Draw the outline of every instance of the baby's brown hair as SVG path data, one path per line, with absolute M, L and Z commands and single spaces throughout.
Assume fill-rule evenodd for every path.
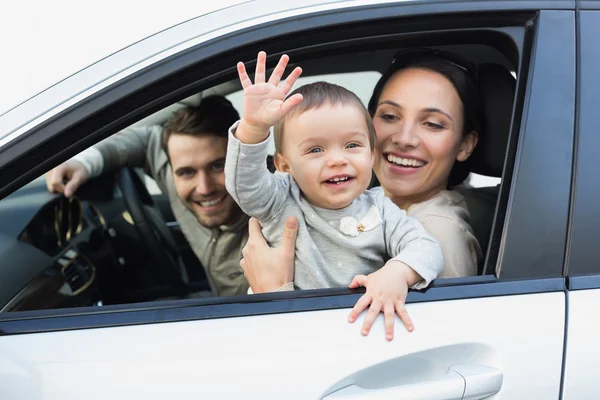
M 274 134 L 275 154 L 282 154 L 283 138 L 286 120 L 302 114 L 307 111 L 318 108 L 326 104 L 333 105 L 348 105 L 356 107 L 364 116 L 369 132 L 369 141 L 372 150 L 374 147 L 376 134 L 372 119 L 366 108 L 360 99 L 351 91 L 341 86 L 323 81 L 320 81 L 304 85 L 291 92 L 288 97 L 298 93 L 302 94 L 303 100 L 297 105 L 282 119 L 274 126 Z

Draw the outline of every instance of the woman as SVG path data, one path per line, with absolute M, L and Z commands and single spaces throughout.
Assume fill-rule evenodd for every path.
M 483 122 L 480 96 L 474 66 L 452 54 L 428 49 L 411 49 L 397 53 L 388 69 L 378 81 L 368 105 L 377 133 L 374 172 L 386 194 L 395 204 L 420 221 L 429 233 L 439 241 L 444 257 L 444 269 L 440 277 L 451 277 L 475 275 L 482 252 L 469 224 L 469 215 L 463 196 L 451 189 L 465 180 L 469 171 L 467 161 L 475 148 Z M 250 237 L 241 263 L 254 293 L 276 290 L 293 279 L 293 265 L 295 222 L 290 220 L 286 226 L 285 236 L 289 239 L 280 248 L 270 249 L 260 234 L 260 227 L 256 221 L 250 221 Z M 376 293 L 370 293 L 367 284 L 370 276 L 356 276 L 350 287 L 367 286 L 367 291 L 352 311 L 349 318 L 351 322 L 371 303 L 370 309 L 362 330 L 366 334 L 380 310 L 386 309 L 386 299 L 378 299 Z M 402 303 L 394 308 L 410 331 L 413 327 Z M 386 329 L 393 318 L 393 310 L 391 317 L 385 312 Z
M 467 161 L 476 146 L 483 119 L 482 103 L 475 77 L 475 70 L 468 62 L 448 53 L 424 49 L 414 49 L 397 53 L 390 67 L 377 83 L 368 106 L 377 132 L 377 148 L 374 171 L 387 196 L 398 206 L 420 221 L 428 232 L 439 241 L 444 257 L 444 269 L 439 277 L 443 278 L 476 275 L 478 262 L 481 258 L 481 250 L 469 224 L 470 216 L 465 202 L 461 194 L 451 189 L 465 180 L 469 172 Z

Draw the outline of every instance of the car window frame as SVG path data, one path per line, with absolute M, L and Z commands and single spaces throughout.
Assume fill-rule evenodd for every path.
M 600 216 L 598 209 L 600 202 L 600 178 L 596 171 L 597 161 L 596 151 L 600 148 L 600 141 L 595 124 L 600 97 L 598 90 L 600 89 L 600 77 L 598 73 L 600 66 L 600 55 L 597 51 L 597 38 L 596 34 L 600 33 L 600 11 L 589 9 L 577 11 L 578 25 L 577 57 L 578 63 L 577 98 L 575 149 L 572 209 L 569 230 L 569 243 L 564 274 L 569 277 L 569 286 L 571 290 L 595 289 L 600 287 L 600 247 L 597 242 L 600 237 Z
M 247 315 L 307 310 L 307 304 L 314 309 L 343 308 L 353 305 L 360 296 L 360 292 L 343 289 L 324 289 L 290 294 L 264 294 L 251 297 L 201 300 L 174 301 L 165 306 L 155 302 L 133 305 L 103 307 L 99 312 L 92 308 L 18 313 L 0 316 L 0 332 L 12 333 L 61 329 L 75 329 L 70 324 L 79 318 L 88 321 L 77 328 L 120 324 L 154 323 L 165 308 L 172 311 L 172 320 L 179 320 L 233 316 L 238 308 L 249 310 Z M 152 78 L 160 72 L 150 69 L 133 79 L 106 90 L 95 98 L 81 105 L 81 109 L 72 111 L 74 115 L 57 118 L 33 131 L 19 143 L 21 163 L 7 164 L 12 168 L 6 176 L 18 176 L 21 183 L 24 179 L 17 172 L 22 172 L 25 158 L 35 150 L 47 155 L 51 152 L 57 153 L 23 176 L 29 177 L 54 165 L 86 147 L 125 127 L 134 119 L 153 112 L 167 101 L 185 97 L 210 80 L 195 78 L 195 84 L 161 97 L 162 103 L 142 101 L 147 92 L 134 90 L 143 86 L 145 72 Z M 519 281 L 498 281 L 492 276 L 462 278 L 440 282 L 423 292 L 411 292 L 407 300 L 411 303 L 523 293 L 533 293 L 564 290 L 564 280 L 559 273 L 558 278 L 540 279 L 532 272 L 529 276 L 525 276 Z M 540 73 L 535 64 L 521 63 L 516 102 L 516 116 L 513 121 L 513 132 L 521 128 L 516 154 L 522 156 L 539 140 L 540 129 L 526 130 L 520 119 L 533 123 L 530 113 L 539 110 L 535 103 L 541 95 L 537 86 L 535 96 L 530 95 L 532 88 L 527 85 L 529 78 L 547 81 L 548 77 Z M 496 19 L 485 16 L 483 24 L 492 20 L 513 22 L 521 18 L 524 26 L 528 27 L 531 41 L 535 41 L 534 54 L 552 58 L 549 46 L 552 17 L 564 13 L 559 11 L 543 11 L 537 14 L 502 14 Z M 237 36 L 226 38 L 232 41 L 227 54 L 237 53 L 237 58 L 256 53 L 255 36 L 250 37 L 240 30 Z M 92 101 L 107 101 L 115 108 L 123 102 L 137 100 L 138 107 L 130 107 L 120 111 L 121 118 L 113 120 L 93 109 Z M 514 167 L 510 189 L 506 184 L 504 192 L 510 196 L 513 209 L 520 196 L 512 193 L 523 187 L 519 180 L 521 169 L 528 161 L 522 161 Z M 263 47 L 270 49 L 270 54 L 277 54 L 278 42 L 272 38 L 280 38 L 282 25 L 265 27 Z M 197 63 L 188 52 L 158 66 L 166 69 L 159 84 L 172 76 L 170 69 L 179 62 Z M 502 224 L 496 219 L 496 229 L 505 228 L 501 236 L 506 241 L 522 223 Z M 523 31 L 495 27 L 496 30 L 516 36 L 517 51 L 523 50 L 525 37 L 519 37 Z M 195 49 L 197 58 L 199 52 L 220 55 L 220 50 L 209 47 L 225 45 L 221 42 L 203 45 Z M 336 17 L 349 24 L 354 20 L 362 18 L 351 12 L 340 12 Z M 84 120 L 88 134 L 82 137 L 75 116 L 80 113 L 86 116 Z M 220 74 L 232 73 L 234 67 L 225 70 L 221 69 L 207 75 L 214 80 Z M 15 186 L 0 179 L 0 189 L 4 194 Z M 461 15 L 439 17 L 446 23 L 455 19 L 460 21 Z M 555 224 L 552 237 L 561 238 L 560 226 Z M 298 29 L 298 21 L 290 20 L 288 30 Z M 234 65 L 229 54 L 222 61 Z M 506 216 L 510 223 L 514 216 L 508 209 Z M 499 257 L 499 261 L 506 262 L 510 257 Z M 215 59 L 205 55 L 207 64 Z M 536 136 L 535 140 L 527 141 L 528 136 Z M 479 18 L 473 25 L 482 25 Z M 538 31 L 541 25 L 544 29 L 543 34 Z M 179 65 L 178 71 L 187 71 Z M 500 273 L 511 269 L 501 268 Z M 538 254 L 528 255 L 535 258 Z

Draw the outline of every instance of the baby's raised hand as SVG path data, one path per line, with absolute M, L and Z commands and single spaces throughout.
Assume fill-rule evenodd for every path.
M 241 61 L 236 65 L 244 93 L 242 121 L 235 135 L 244 143 L 258 143 L 264 140 L 268 134 L 270 127 L 280 120 L 295 106 L 302 100 L 302 95 L 297 94 L 286 99 L 285 98 L 302 71 L 300 67 L 296 67 L 284 81 L 279 85 L 289 59 L 288 55 L 282 55 L 269 80 L 265 82 L 266 68 L 266 53 L 262 51 L 258 53 L 254 85 L 246 72 L 245 66 Z

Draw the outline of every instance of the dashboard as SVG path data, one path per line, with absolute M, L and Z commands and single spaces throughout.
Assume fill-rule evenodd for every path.
M 0 312 L 11 312 L 133 303 L 172 296 L 178 292 L 149 266 L 153 262 L 126 207 L 113 175 L 108 174 L 89 181 L 78 189 L 76 197 L 66 198 L 62 195 L 48 192 L 43 176 L 0 200 L 0 299 Z M 198 290 L 207 290 L 208 284 L 202 268 L 182 233 L 175 228 L 174 232 L 180 253 L 185 254 L 197 283 Z M 161 195 L 154 198 L 166 218 L 174 219 L 167 196 Z
M 0 217 L 4 222 L 0 227 L 0 275 L 0 311 L 20 311 L 93 305 L 102 299 L 98 279 L 101 272 L 109 270 L 114 263 L 115 256 L 105 217 L 94 203 L 75 196 L 69 198 L 48 192 L 43 181 L 35 181 L 0 201 Z M 117 212 L 113 210 L 108 217 L 114 217 Z M 118 200 L 109 203 L 121 205 Z
M 34 246 L 49 255 L 54 256 L 62 249 L 73 239 L 82 232 L 84 225 L 83 207 L 81 201 L 76 197 L 72 197 L 68 199 L 64 197 L 59 197 L 54 201 L 46 204 L 35 216 L 19 236 L 18 239 Z

